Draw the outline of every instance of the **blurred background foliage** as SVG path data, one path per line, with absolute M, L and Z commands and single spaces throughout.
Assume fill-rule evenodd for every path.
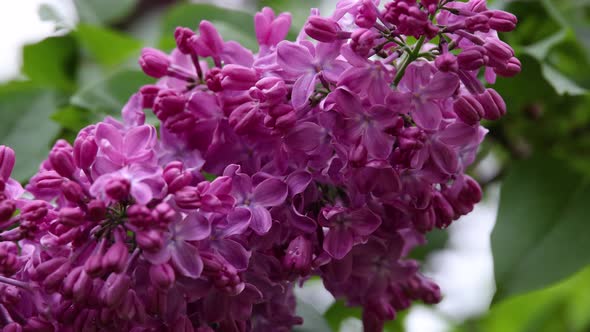
M 491 6 L 515 13 L 521 21 L 516 31 L 502 37 L 513 46 L 523 65 L 523 73 L 512 80 L 499 78 L 496 88 L 506 100 L 509 112 L 505 118 L 488 126 L 490 132 L 481 152 L 481 160 L 494 159 L 497 165 L 492 173 L 479 171 L 481 164 L 474 165 L 472 172 L 485 187 L 496 182 L 502 182 L 499 214 L 491 239 L 497 290 L 488 313 L 459 322 L 449 319 L 448 325 L 456 332 L 590 331 L 590 268 L 586 268 L 590 262 L 590 45 L 590 0 L 488 0 Z M 15 177 L 24 182 L 35 170 L 56 137 L 72 141 L 79 129 L 108 115 L 116 117 L 129 96 L 141 86 L 154 81 L 139 71 L 137 60 L 141 47 L 150 46 L 171 50 L 174 46 L 173 31 L 177 25 L 196 28 L 202 18 L 214 22 L 226 40 L 237 40 L 256 52 L 252 14 L 259 8 L 269 6 L 278 11 L 292 11 L 294 26 L 289 38 L 294 39 L 312 7 L 320 6 L 318 0 L 263 0 L 250 2 L 247 10 L 227 9 L 208 4 L 168 0 L 73 0 L 80 20 L 73 26 L 52 6 L 42 5 L 39 12 L 41 19 L 57 23 L 54 36 L 24 47 L 21 78 L 0 85 L 0 143 L 13 146 L 18 156 Z M 306 317 L 306 324 L 297 331 L 337 331 L 349 317 L 360 317 L 360 310 L 346 307 L 342 301 L 337 301 L 322 315 L 302 301 L 299 312 Z M 421 259 L 444 246 L 447 234 L 439 231 L 431 236 L 429 245 L 415 252 L 412 256 Z M 404 312 L 387 327 L 387 331 L 403 331 Z

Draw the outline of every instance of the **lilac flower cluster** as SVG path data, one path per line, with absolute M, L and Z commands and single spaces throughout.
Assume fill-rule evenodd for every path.
M 378 8 L 379 0 L 341 0 L 332 17 L 321 17 L 315 9 L 295 42 L 285 40 L 292 19 L 286 12 L 277 16 L 266 7 L 254 19 L 260 50 L 255 54 L 233 41 L 224 41 L 212 24 L 202 20 L 197 31 L 178 27 L 175 33 L 177 48 L 169 55 L 154 49 L 144 49 L 139 62 L 145 73 L 160 80 L 156 84 L 142 87 L 122 110 L 123 122 L 110 118 L 81 130 L 73 144 L 59 140 L 24 190 L 10 175 L 16 158 L 11 148 L 0 146 L 0 323 L 5 331 L 288 331 L 303 320 L 295 315 L 294 287 L 311 276 L 319 276 L 334 297 L 345 299 L 350 306 L 362 306 L 365 331 L 381 331 L 384 323 L 416 300 L 435 304 L 441 298 L 438 286 L 420 274 L 418 262 L 409 258 L 411 249 L 425 243 L 425 234 L 435 228 L 446 228 L 452 221 L 470 212 L 483 195 L 478 184 L 465 173 L 486 133 L 479 120 L 497 120 L 507 109 L 497 91 L 483 86 L 480 74 L 491 84 L 497 75 L 512 76 L 521 70 L 510 46 L 498 39 L 497 32 L 514 30 L 517 18 L 506 12 L 487 9 L 484 0 L 393 0 Z M 144 109 L 151 109 L 160 122 L 159 129 L 145 123 Z

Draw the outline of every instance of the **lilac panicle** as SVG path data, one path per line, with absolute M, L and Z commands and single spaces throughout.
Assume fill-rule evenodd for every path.
M 441 289 L 419 272 L 419 262 L 408 258 L 412 249 L 426 243 L 425 235 L 434 228 L 445 228 L 472 209 L 482 199 L 482 189 L 466 172 L 487 132 L 479 121 L 499 119 L 508 111 L 499 93 L 484 82 L 493 83 L 497 75 L 510 77 L 520 72 L 521 65 L 510 46 L 499 40 L 497 32 L 513 31 L 518 20 L 511 13 L 487 9 L 485 1 L 392 0 L 379 7 L 379 0 L 340 0 L 333 15 L 324 17 L 314 10 L 295 41 L 287 41 L 292 15 L 264 8 L 253 17 L 259 49 L 256 55 L 234 41 L 225 41 L 211 22 L 201 21 L 196 32 L 179 26 L 174 33 L 177 48 L 169 54 L 149 47 L 143 50 L 138 63 L 146 74 L 159 80 L 140 89 L 122 109 L 122 122 L 111 117 L 82 129 L 72 144 L 60 139 L 24 189 L 11 176 L 15 163 L 15 151 L 0 145 L 0 325 L 3 331 L 268 331 L 287 332 L 303 321 L 295 313 L 294 287 L 312 276 L 318 276 L 333 295 L 363 309 L 364 331 L 376 332 L 415 301 L 435 303 L 441 300 Z M 156 115 L 160 129 L 145 123 L 145 108 Z

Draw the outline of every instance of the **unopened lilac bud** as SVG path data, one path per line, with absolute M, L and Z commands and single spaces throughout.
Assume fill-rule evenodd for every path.
M 488 88 L 482 93 L 476 96 L 477 99 L 482 106 L 484 111 L 484 118 L 488 120 L 496 120 L 502 117 L 506 112 L 506 104 L 502 98 L 494 89 Z
M 457 57 L 458 63 L 460 68 L 466 70 L 476 70 L 480 68 L 486 64 L 488 60 L 486 55 L 486 51 L 484 47 L 476 45 L 466 49 L 461 52 Z
M 156 85 L 145 85 L 140 88 L 140 93 L 142 97 L 142 107 L 145 108 L 151 108 L 154 106 L 154 102 L 160 90 L 160 87 Z
M 45 217 L 48 212 L 47 203 L 43 201 L 38 200 L 34 201 L 27 202 L 25 206 L 21 210 L 21 215 L 22 219 L 32 221 L 37 221 Z
M 502 67 L 498 67 L 494 68 L 494 72 L 499 75 L 505 77 L 512 77 L 520 73 L 521 71 L 521 63 L 519 59 L 515 57 L 511 57 Z
M 149 270 L 149 274 L 151 282 L 157 287 L 161 289 L 166 289 L 172 286 L 175 280 L 175 273 L 173 268 L 169 264 L 165 263 L 158 265 L 151 265 Z
M 154 102 L 154 112 L 157 117 L 162 121 L 164 121 L 170 117 L 177 114 L 182 113 L 185 109 L 186 102 L 186 98 L 182 95 L 174 91 L 170 90 L 160 90 Z
M 184 332 L 193 332 L 195 331 L 193 325 L 191 321 L 187 316 L 183 315 L 181 315 L 181 316 L 177 318 L 173 325 L 172 331 Z
M 216 67 L 208 71 L 206 75 L 205 74 L 205 79 L 207 86 L 210 90 L 214 92 L 218 92 L 222 90 L 222 88 L 221 81 L 223 77 L 221 73 L 221 69 L 220 69 Z
M 49 290 L 54 290 L 58 288 L 64 280 L 70 271 L 70 264 L 66 262 L 60 266 L 48 275 L 42 282 L 44 287 Z
M 167 75 L 170 64 L 170 60 L 168 55 L 161 51 L 156 49 L 150 48 L 144 48 L 141 53 L 139 64 L 144 72 L 148 75 L 155 78 L 161 78 Z
M 256 82 L 255 88 L 250 89 L 250 96 L 255 99 L 256 99 L 272 104 L 280 103 L 285 99 L 288 93 L 288 90 L 284 81 L 284 80 L 279 77 L 270 76 L 262 78 Z
M 452 206 L 442 194 L 438 193 L 433 196 L 432 203 L 435 212 L 437 217 L 436 220 L 436 227 L 443 229 L 447 228 L 455 218 L 455 212 Z
M 13 215 L 16 209 L 16 206 L 14 202 L 10 200 L 2 200 L 4 201 L 0 201 L 0 222 L 4 222 L 10 219 Z
M 84 269 L 87 274 L 91 277 L 94 278 L 101 276 L 104 272 L 103 264 L 102 263 L 103 259 L 102 255 L 97 253 L 90 256 L 89 256 L 84 265 Z
M 457 60 L 457 58 L 454 54 L 447 52 L 446 52 L 439 56 L 435 59 L 435 64 L 438 69 L 443 72 L 454 72 L 458 71 L 459 67 Z
M 105 203 L 99 200 L 93 200 L 89 202 L 87 206 L 88 210 L 87 215 L 90 220 L 95 221 L 99 221 L 104 219 L 106 215 L 106 207 Z
M 71 298 L 73 295 L 74 286 L 84 271 L 85 274 L 83 266 L 78 266 L 76 267 L 75 267 L 70 271 L 65 279 L 63 279 L 63 283 L 62 288 L 63 293 L 66 297 Z
M 78 207 L 63 207 L 58 214 L 58 221 L 63 224 L 74 227 L 82 224 L 84 220 L 85 215 L 83 211 Z
M 5 181 L 9 179 L 15 164 L 15 155 L 14 150 L 4 145 L 0 145 L 0 179 Z
M 339 30 L 341 31 L 340 27 L 337 22 L 332 19 L 319 16 L 311 16 L 308 21 L 305 25 L 304 29 L 306 34 L 312 38 L 317 40 L 321 42 L 327 42 L 327 43 L 335 41 L 338 37 Z
M 157 205 L 151 212 L 154 220 L 159 223 L 163 226 L 165 226 L 169 224 L 175 220 L 177 213 L 175 209 L 169 204 L 164 202 Z
M 173 133 L 178 134 L 184 133 L 191 130 L 194 127 L 196 120 L 195 116 L 191 113 L 185 112 L 181 112 L 183 113 L 176 114 L 169 117 L 164 121 L 164 125 L 166 129 L 167 129 Z
M 361 144 L 358 144 L 350 151 L 349 156 L 349 160 L 350 164 L 354 167 L 361 167 L 365 165 L 367 161 L 368 152 L 366 148 Z
M 195 33 L 190 29 L 183 27 L 177 27 L 174 33 L 174 35 L 176 43 L 178 50 L 184 54 L 188 54 L 191 53 L 191 49 L 187 40 L 191 37 L 195 35 Z
M 474 96 L 467 94 L 461 96 L 453 103 L 453 109 L 459 118 L 465 123 L 470 125 L 474 125 L 479 122 L 484 115 L 484 110 L 482 106 Z
M 465 29 L 472 32 L 478 31 L 481 32 L 488 32 L 490 28 L 489 23 L 489 19 L 486 15 L 482 14 L 477 14 L 468 17 L 465 19 L 464 24 Z
M 488 65 L 495 67 L 500 67 L 504 65 L 508 60 L 514 56 L 514 52 L 512 48 L 507 44 L 499 40 L 491 40 L 486 42 L 483 46 L 486 50 L 486 53 L 489 59 Z
M 363 28 L 353 31 L 351 37 L 351 41 L 350 45 L 353 51 L 357 53 L 362 56 L 367 56 L 375 45 L 375 41 L 381 36 L 372 30 L 368 29 L 361 29 Z
M 109 276 L 103 286 L 102 292 L 101 296 L 105 305 L 110 308 L 114 308 L 122 302 L 129 288 L 131 279 L 125 274 L 117 274 L 113 273 L 109 275 Z
M 176 203 L 180 208 L 189 210 L 192 209 L 197 209 L 201 207 L 201 197 L 199 192 L 196 187 L 191 186 L 187 186 L 177 191 L 174 195 L 174 198 Z
M 144 250 L 153 252 L 159 250 L 163 245 L 163 237 L 160 231 L 150 229 L 152 230 L 138 231 L 136 234 L 136 240 L 138 247 Z
M 378 15 L 378 10 L 373 1 L 369 0 L 364 0 L 358 11 L 358 13 L 355 19 L 355 24 L 362 28 L 370 29 L 374 26 Z
M 127 209 L 127 214 L 128 222 L 134 226 L 140 228 L 146 228 L 152 226 L 154 221 L 151 211 L 148 207 L 139 204 L 135 204 Z
M 57 257 L 48 260 L 36 266 L 31 275 L 31 279 L 35 281 L 41 281 L 45 279 L 48 275 L 56 271 L 56 270 L 67 262 L 67 259 L 63 257 Z
M 86 298 L 91 294 L 93 284 L 92 280 L 89 275 L 87 275 L 83 269 L 79 277 L 74 284 L 72 290 L 72 294 L 74 301 L 80 303 L 84 302 Z
M 258 80 L 258 75 L 254 69 L 234 64 L 228 64 L 223 67 L 221 73 L 222 74 L 221 85 L 223 89 L 232 90 L 247 90 L 254 85 L 255 85 Z
M 35 317 L 28 318 L 24 327 L 24 331 L 27 332 L 53 332 L 56 330 L 55 329 L 52 323 L 48 322 L 46 319 L 41 316 L 33 316 Z
M 395 319 L 396 312 L 392 305 L 388 301 L 382 297 L 378 296 L 369 299 L 367 309 L 368 309 L 381 320 L 388 321 L 386 320 L 391 320 Z
M 117 241 L 107 250 L 105 254 L 102 258 L 102 265 L 105 270 L 112 271 L 116 273 L 119 273 L 123 271 L 127 262 L 129 251 L 128 247 L 121 241 Z
M 77 183 L 73 181 L 64 181 L 61 186 L 61 190 L 64 195 L 65 198 L 71 202 L 77 203 L 82 201 L 83 200 L 85 196 L 83 191 L 80 185 Z
M 494 10 L 487 13 L 491 12 L 491 16 L 489 20 L 489 26 L 493 29 L 502 32 L 509 32 L 515 29 L 518 21 L 516 16 L 510 13 L 503 11 L 498 10 Z
M 76 169 L 74 162 L 74 158 L 72 154 L 72 148 L 64 148 L 58 147 L 53 149 L 52 149 L 49 155 L 49 160 L 54 170 L 59 174 L 64 177 L 71 178 L 73 175 Z
M 94 136 L 85 131 L 81 131 L 78 135 L 74 143 L 74 159 L 77 166 L 81 169 L 89 169 L 95 161 L 98 149 Z
M 425 210 L 415 214 L 414 223 L 415 227 L 420 231 L 424 233 L 431 231 L 435 227 L 436 216 L 434 211 L 431 207 Z
M 123 201 L 129 197 L 130 190 L 131 184 L 127 179 L 118 178 L 120 179 L 113 179 L 105 185 L 105 190 L 106 194 L 111 198 L 118 201 Z
M 8 324 L 2 328 L 2 332 L 22 332 L 24 331 L 22 325 L 19 324 L 15 322 L 13 322 Z
M 282 262 L 284 267 L 302 275 L 306 275 L 310 272 L 311 268 L 313 246 L 310 240 L 300 235 L 294 239 L 290 242 L 285 255 Z
M 184 170 L 184 166 L 182 162 L 175 161 L 168 164 L 164 169 L 163 176 L 168 185 L 168 192 L 173 193 L 184 187 L 188 185 L 192 182 L 193 177 L 191 173 Z

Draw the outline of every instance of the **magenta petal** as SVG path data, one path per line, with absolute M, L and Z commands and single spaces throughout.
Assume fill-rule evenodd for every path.
M 459 166 L 459 162 L 458 157 L 456 151 L 447 145 L 442 143 L 437 140 L 432 140 L 430 152 L 431 152 L 431 156 L 436 165 L 443 171 L 449 174 L 453 174 L 457 171 Z
M 215 247 L 222 256 L 232 265 L 239 270 L 244 270 L 248 267 L 248 263 L 251 255 L 251 253 L 245 249 L 242 245 L 237 242 L 230 239 L 224 239 L 223 241 L 219 241 Z
M 312 176 L 310 172 L 304 171 L 299 171 L 290 174 L 286 180 L 289 188 L 289 192 L 291 196 L 301 193 L 305 190 L 312 181 Z
M 317 76 L 317 74 L 313 72 L 309 72 L 299 77 L 295 83 L 292 90 L 292 96 L 291 101 L 294 108 L 298 109 L 302 107 L 308 103 L 309 98 L 312 94 L 315 88 L 315 84 Z
M 126 156 L 132 156 L 140 152 L 144 149 L 148 149 L 154 146 L 157 138 L 157 134 L 155 128 L 151 126 L 147 125 L 143 125 L 130 129 L 126 134 L 124 140 L 124 145 L 123 145 Z
M 364 132 L 363 143 L 369 153 L 376 158 L 385 160 L 390 154 L 392 150 L 394 138 L 377 128 L 370 127 Z
M 180 242 L 175 242 L 171 251 L 171 258 L 174 265 L 177 270 L 183 275 L 187 277 L 195 279 L 199 277 L 203 269 L 203 263 L 201 259 L 197 248 L 183 241 L 178 241 Z
M 432 99 L 437 99 L 446 98 L 452 95 L 459 85 L 459 79 L 456 75 L 451 73 L 437 72 L 433 77 L 427 87 L 423 90 L 423 94 L 425 98 Z
M 166 263 L 170 260 L 171 256 L 171 245 L 167 245 L 162 248 L 158 251 L 154 252 L 147 251 L 143 251 L 142 254 L 149 262 L 155 265 L 157 265 Z
M 97 126 L 95 134 L 96 140 L 101 146 L 103 139 L 107 141 L 113 146 L 115 150 L 120 151 L 122 147 L 123 143 L 123 139 L 122 134 L 117 128 L 112 125 L 105 123 L 101 123 Z
M 455 122 L 447 127 L 439 133 L 438 137 L 440 141 L 446 144 L 453 146 L 461 146 L 466 145 L 471 142 L 478 142 L 478 127 L 470 126 L 462 122 Z
M 294 128 L 286 135 L 285 139 L 285 143 L 288 147 L 290 149 L 306 152 L 310 152 L 316 149 L 320 144 L 321 139 L 322 135 L 322 128 L 318 125 L 314 123 L 310 122 L 305 122 L 298 125 Z
M 293 74 L 298 74 L 312 70 L 313 70 L 313 58 L 308 48 L 299 44 L 287 41 L 283 41 L 277 45 L 277 63 L 287 72 Z
M 356 95 L 349 91 L 345 89 L 340 88 L 333 92 L 332 95 L 336 104 L 336 111 L 348 117 L 354 118 L 358 116 L 363 111 L 360 99 Z
M 131 126 L 139 126 L 145 124 L 145 114 L 142 107 L 142 95 L 139 93 L 135 93 L 128 101 L 124 107 L 123 106 L 122 115 L 123 119 L 126 125 Z
M 352 233 L 345 229 L 340 227 L 338 227 L 330 230 L 325 237 L 323 245 L 323 249 L 330 254 L 333 258 L 338 259 L 344 258 L 353 247 L 353 237 Z
M 286 184 L 282 181 L 274 178 L 270 178 L 263 181 L 254 189 L 252 196 L 252 203 L 255 203 L 257 205 L 268 207 L 276 206 L 282 204 L 285 200 L 287 196 L 288 192 L 288 188 Z
M 252 217 L 252 213 L 250 209 L 243 207 L 237 207 L 227 216 L 228 226 L 220 229 L 220 236 L 227 237 L 232 235 L 239 234 L 243 233 L 245 229 L 247 229 L 250 224 Z
M 180 240 L 191 241 L 195 241 L 202 240 L 208 237 L 211 233 L 211 225 L 208 219 L 201 214 L 196 212 L 192 212 L 187 216 L 175 226 L 176 239 Z
M 429 101 L 424 102 L 415 104 L 415 109 L 411 112 L 411 116 L 418 126 L 424 129 L 429 130 L 437 130 L 442 120 L 442 115 L 439 106 L 433 102 Z
M 136 182 L 132 184 L 131 189 L 131 194 L 137 203 L 145 205 L 146 204 L 150 202 L 153 197 L 153 194 L 151 189 L 150 186 L 144 183 L 140 182 Z
M 251 208 L 252 216 L 251 223 L 250 221 L 250 226 L 257 234 L 262 235 L 267 233 L 270 229 L 272 225 L 272 218 L 269 211 L 265 208 L 261 206 L 256 206 Z
M 349 217 L 352 223 L 350 227 L 352 228 L 357 235 L 366 236 L 371 234 L 379 227 L 381 223 L 381 219 L 367 208 L 357 210 L 351 213 Z

